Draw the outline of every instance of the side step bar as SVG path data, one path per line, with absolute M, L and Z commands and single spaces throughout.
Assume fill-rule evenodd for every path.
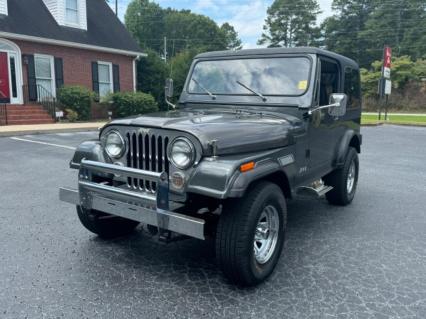
M 296 191 L 296 195 L 307 198 L 320 198 L 333 189 L 333 187 L 325 185 L 322 181 L 322 180 L 315 182 L 308 186 L 304 186 L 298 187 Z

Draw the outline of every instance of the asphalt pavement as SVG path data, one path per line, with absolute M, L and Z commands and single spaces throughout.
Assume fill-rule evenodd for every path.
M 157 243 L 141 228 L 130 237 L 109 241 L 101 240 L 80 226 L 74 207 L 58 201 L 58 187 L 63 186 L 76 186 L 76 171 L 67 168 L 74 148 L 81 141 L 97 137 L 95 132 L 54 134 L 0 138 L 0 318 L 276 318 L 426 318 L 426 128 L 384 126 L 363 128 L 364 141 L 358 192 L 352 205 L 344 208 L 329 206 L 325 200 L 294 200 L 288 204 L 289 214 L 287 239 L 282 257 L 275 272 L 267 282 L 256 288 L 241 289 L 229 284 L 215 265 L 213 243 L 209 241 L 188 240 L 165 245 Z

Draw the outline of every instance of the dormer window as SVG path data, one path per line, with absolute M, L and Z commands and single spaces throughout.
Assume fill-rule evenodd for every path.
M 8 15 L 8 5 L 7 0 L 0 0 L 0 14 L 7 15 Z
M 74 25 L 78 25 L 79 23 L 78 1 L 79 0 L 66 0 L 65 17 L 67 25 L 68 24 Z
M 45 5 L 55 19 L 59 25 L 64 26 L 87 30 L 87 5 L 86 0 L 43 0 Z

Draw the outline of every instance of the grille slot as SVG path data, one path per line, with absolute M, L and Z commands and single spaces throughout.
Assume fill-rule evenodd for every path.
M 169 137 L 160 134 L 136 132 L 128 132 L 126 135 L 126 141 L 128 149 L 127 156 L 127 166 L 133 168 L 156 172 L 164 172 L 169 173 L 169 164 L 167 154 L 167 148 L 169 141 Z M 132 178 L 128 178 L 127 183 L 127 187 L 137 190 L 154 193 L 156 192 L 157 187 L 156 183 L 151 181 Z

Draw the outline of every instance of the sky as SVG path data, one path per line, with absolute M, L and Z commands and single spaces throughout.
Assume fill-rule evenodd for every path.
M 240 37 L 243 43 L 244 48 L 253 48 L 257 47 L 256 41 L 260 38 L 266 15 L 267 8 L 272 4 L 273 0 L 154 0 L 163 7 L 171 7 L 177 9 L 189 9 L 195 13 L 204 14 L 220 24 L 227 22 L 234 26 Z M 318 0 L 322 13 L 319 18 L 319 23 L 326 17 L 331 15 L 331 6 L 332 0 Z M 131 0 L 119 0 L 119 15 L 122 20 L 127 6 Z M 110 1 L 114 4 L 114 0 Z

